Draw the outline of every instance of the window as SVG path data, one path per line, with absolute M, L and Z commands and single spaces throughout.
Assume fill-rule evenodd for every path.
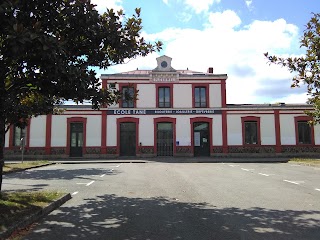
M 171 98 L 170 93 L 170 87 L 159 87 L 158 90 L 158 107 L 161 108 L 169 108 L 171 107 L 171 103 L 170 98 Z
M 307 121 L 299 121 L 297 122 L 298 132 L 298 143 L 301 144 L 310 144 L 312 143 L 311 138 L 311 128 Z
M 245 134 L 244 139 L 245 137 L 245 144 L 258 144 L 257 123 L 256 121 L 245 121 L 244 124 Z
M 251 116 L 247 116 L 245 117 L 241 117 L 242 125 L 242 131 L 243 145 L 261 145 L 261 141 L 260 122 L 260 117 Z
M 195 87 L 194 92 L 194 105 L 196 108 L 207 107 L 207 102 L 206 91 L 206 87 Z
M 24 141 L 24 145 L 26 142 L 26 128 L 22 129 L 20 127 L 14 126 L 13 139 L 13 146 L 21 146 L 21 140 L 23 137 Z
M 134 88 L 132 87 L 124 86 L 126 87 L 122 87 L 122 107 L 125 108 L 133 108 L 134 106 Z

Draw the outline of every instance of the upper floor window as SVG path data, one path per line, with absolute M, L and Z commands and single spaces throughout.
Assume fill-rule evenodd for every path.
M 134 87 L 125 86 L 123 87 L 122 88 L 122 104 L 121 104 L 123 108 L 134 108 Z
M 207 107 L 207 88 L 205 87 L 195 87 L 194 92 L 194 107 L 199 108 L 203 107 Z
M 311 127 L 308 123 L 308 121 L 297 121 L 298 135 L 298 143 L 301 144 L 310 144 L 312 143 L 311 138 Z
M 22 140 L 23 139 L 25 145 L 26 141 L 26 127 L 22 129 L 22 128 L 15 126 L 14 125 L 13 131 L 14 129 L 13 136 L 13 146 L 21 146 Z
M 170 108 L 171 106 L 171 100 L 170 87 L 159 87 L 158 90 L 158 107 L 161 108 Z

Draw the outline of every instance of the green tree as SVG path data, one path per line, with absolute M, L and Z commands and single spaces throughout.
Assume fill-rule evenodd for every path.
M 291 87 L 298 87 L 302 84 L 307 84 L 307 92 L 309 96 L 308 103 L 314 105 L 314 111 L 307 111 L 306 113 L 313 118 L 313 123 L 320 123 L 320 13 L 313 13 L 312 17 L 307 24 L 302 37 L 300 41 L 300 47 L 306 50 L 305 55 L 300 57 L 292 57 L 284 58 L 276 56 L 269 55 L 269 53 L 265 53 L 265 55 L 268 59 L 270 64 L 271 63 L 277 64 L 288 68 L 290 72 L 298 74 L 293 78 L 293 80 Z
M 140 9 L 136 9 L 132 16 L 128 17 L 121 11 L 116 13 L 111 9 L 107 9 L 105 13 L 99 14 L 89 0 L 1 0 L 0 5 L 0 179 L 0 192 L 2 184 L 2 173 L 4 162 L 5 133 L 12 124 L 24 127 L 30 118 L 38 115 L 53 113 L 57 104 L 61 104 L 65 100 L 71 99 L 79 103 L 88 100 L 92 102 L 92 108 L 97 109 L 103 105 L 109 105 L 119 100 L 120 92 L 113 93 L 107 89 L 102 89 L 93 67 L 105 69 L 112 65 L 123 63 L 138 56 L 145 56 L 151 52 L 161 50 L 162 42 L 148 43 L 141 37 L 142 21 L 140 15 Z

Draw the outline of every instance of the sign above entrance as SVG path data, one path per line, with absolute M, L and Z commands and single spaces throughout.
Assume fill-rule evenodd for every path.
M 221 114 L 221 110 L 203 109 L 187 109 L 189 110 L 183 109 L 171 109 L 173 110 L 167 109 L 157 109 L 149 110 L 151 109 L 146 110 L 136 109 L 116 109 L 114 110 L 107 110 L 107 115 L 200 115 L 198 114 L 204 115 L 217 114 Z

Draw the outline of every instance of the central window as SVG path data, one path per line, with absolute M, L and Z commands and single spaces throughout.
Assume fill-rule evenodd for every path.
M 245 144 L 258 144 L 257 123 L 256 121 L 246 121 L 244 122 L 245 134 Z
M 206 87 L 195 87 L 194 92 L 195 96 L 194 94 L 194 105 L 196 108 L 207 107 L 207 102 L 206 91 Z
M 261 145 L 261 138 L 260 121 L 260 117 L 251 116 L 247 116 L 245 117 L 241 117 L 242 123 L 242 131 L 243 145 Z
M 125 86 L 123 87 L 122 88 L 122 108 L 134 108 L 134 87 Z
M 158 107 L 161 108 L 170 108 L 171 106 L 171 100 L 170 87 L 159 87 L 158 90 Z

